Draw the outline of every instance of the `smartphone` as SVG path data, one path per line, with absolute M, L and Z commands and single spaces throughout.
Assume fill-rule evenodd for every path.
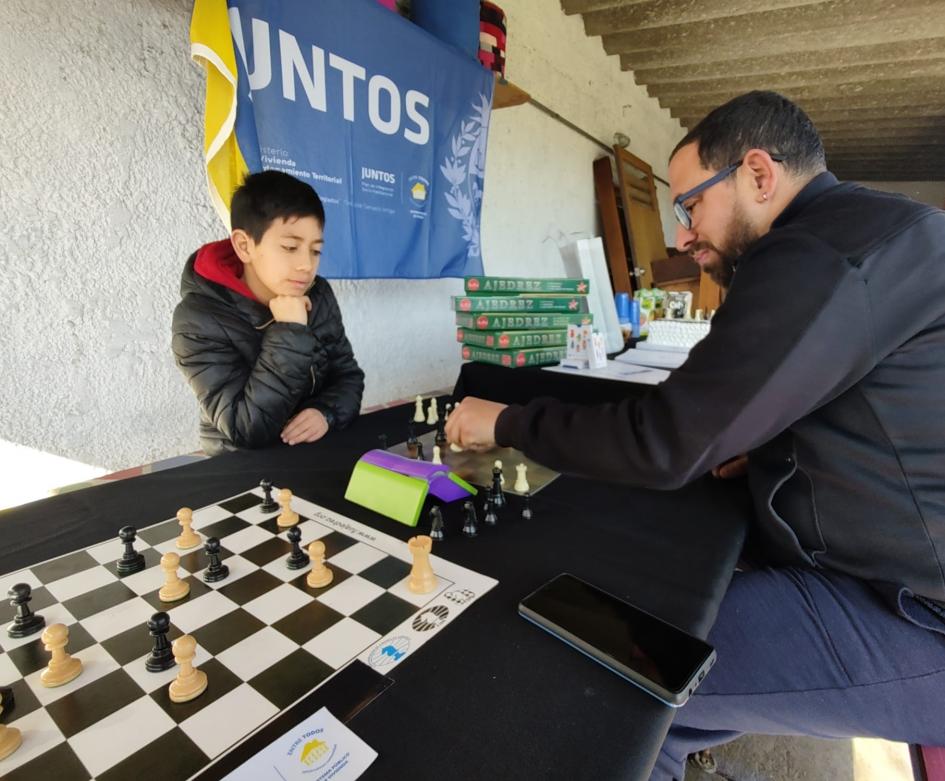
M 716 654 L 711 645 L 619 598 L 601 590 L 571 574 L 564 573 L 557 576 L 521 601 L 518 611 L 522 616 L 670 706 L 679 707 L 684 704 L 715 662 Z

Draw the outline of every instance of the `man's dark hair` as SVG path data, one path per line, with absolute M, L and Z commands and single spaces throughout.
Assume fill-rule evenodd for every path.
M 671 157 L 688 144 L 696 141 L 701 165 L 707 169 L 720 170 L 740 160 L 749 149 L 758 148 L 784 156 L 784 168 L 795 175 L 813 175 L 826 169 L 825 154 L 822 141 L 812 121 L 801 108 L 780 94 L 769 91 L 751 91 L 716 108 L 701 120 L 676 146 Z
M 281 218 L 285 220 L 310 216 L 314 217 L 324 228 L 325 220 L 324 207 L 318 195 L 310 185 L 282 172 L 269 170 L 247 176 L 232 196 L 230 212 L 231 220 L 231 230 L 242 229 L 257 243 L 274 220 Z

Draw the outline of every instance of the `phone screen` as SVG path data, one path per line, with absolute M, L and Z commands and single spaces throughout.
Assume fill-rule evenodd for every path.
M 621 664 L 671 692 L 682 692 L 713 651 L 709 644 L 571 575 L 561 574 L 522 601 L 522 607 L 548 621 Z

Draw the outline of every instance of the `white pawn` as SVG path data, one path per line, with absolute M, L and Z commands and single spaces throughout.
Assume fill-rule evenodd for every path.
M 425 419 L 423 408 L 423 399 L 421 395 L 417 395 L 415 399 L 415 411 L 413 419 L 414 423 L 423 423 Z
M 527 465 L 523 463 L 519 463 L 515 468 L 517 473 L 514 489 L 515 493 L 523 494 L 528 493 L 530 489 L 526 476 L 527 469 Z
M 312 588 L 323 588 L 332 582 L 333 578 L 333 572 L 325 563 L 325 544 L 319 540 L 311 542 L 308 548 L 309 557 L 312 563 L 312 568 L 306 579 L 307 585 Z
M 47 651 L 51 652 L 52 656 L 48 665 L 39 678 L 43 686 L 50 688 L 60 686 L 73 680 L 82 672 L 82 663 L 80 659 L 72 657 L 64 650 L 68 642 L 69 632 L 68 628 L 62 624 L 53 624 L 45 629 L 41 639 Z
M 292 493 L 290 489 L 284 488 L 279 491 L 278 501 L 282 508 L 282 511 L 277 519 L 277 526 L 281 528 L 287 528 L 296 525 L 299 521 L 299 516 L 291 508 Z
M 455 453 L 459 453 L 464 452 L 464 449 L 459 446 L 458 444 L 454 443 L 450 443 L 450 447 L 451 451 Z
M 448 420 L 453 408 L 453 404 L 448 402 L 445 406 L 445 419 Z
M 498 458 L 494 463 L 494 467 L 498 468 L 500 472 L 500 483 L 504 488 L 505 484 L 505 480 L 502 461 Z
M 441 451 L 440 446 L 434 445 L 433 449 L 433 453 L 431 461 L 432 464 L 442 464 L 441 455 Z
M 427 425 L 435 425 L 439 419 L 437 400 L 435 397 L 431 397 L 426 420 Z
M 14 752 L 21 745 L 22 737 L 20 730 L 13 727 L 8 727 L 0 722 L 0 760 L 2 760 Z M 3 708 L 2 698 L 2 694 L 0 694 L 0 713 Z
M 159 600 L 163 602 L 172 602 L 180 600 L 190 593 L 190 584 L 186 581 L 180 579 L 178 572 L 180 557 L 177 553 L 171 551 L 164 554 L 161 558 L 160 565 L 165 574 L 165 584 L 158 592 Z
M 179 510 L 176 516 L 182 529 L 182 531 L 176 542 L 176 547 L 183 550 L 193 548 L 201 544 L 202 540 L 201 536 L 192 530 L 193 513 L 190 508 L 184 507 Z
M 179 703 L 187 702 L 196 698 L 207 689 L 207 674 L 193 666 L 196 649 L 196 640 L 190 635 L 182 635 L 173 642 L 172 649 L 175 660 L 180 669 L 176 679 L 169 686 L 169 696 L 172 702 Z

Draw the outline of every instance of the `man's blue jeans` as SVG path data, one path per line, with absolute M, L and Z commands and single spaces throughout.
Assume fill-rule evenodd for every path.
M 836 737 L 868 736 L 919 744 L 945 746 L 945 634 L 925 629 L 897 615 L 867 583 L 840 574 L 787 568 L 736 573 L 709 638 L 719 654 L 716 665 L 686 705 L 679 710 L 659 756 L 650 781 L 682 780 L 687 754 L 732 740 L 744 733 Z

